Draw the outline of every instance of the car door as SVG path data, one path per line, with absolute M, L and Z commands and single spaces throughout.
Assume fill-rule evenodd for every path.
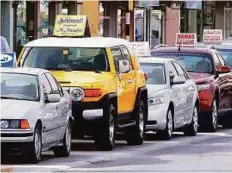
M 128 98 L 131 98 L 127 96 L 129 96 L 128 79 L 128 74 L 122 73 L 119 72 L 119 60 L 123 60 L 124 58 L 120 49 L 120 47 L 113 47 L 115 48 L 111 48 L 111 52 L 114 62 L 115 68 L 117 75 L 116 74 L 117 87 L 118 109 L 118 113 L 120 114 L 127 113 L 129 112 L 128 107 L 129 103 Z M 123 118 L 125 118 L 124 116 Z
M 191 122 L 192 118 L 192 114 L 195 103 L 194 102 L 195 89 L 193 81 L 191 80 L 187 74 L 183 69 L 177 62 L 173 62 L 174 65 L 178 73 L 178 75 L 184 77 L 186 80 L 185 84 L 181 84 L 181 85 L 183 88 L 183 98 L 185 102 L 185 104 L 183 106 L 183 111 L 182 109 L 183 115 L 183 126 L 186 123 Z
M 57 139 L 57 135 L 56 130 L 55 130 L 57 126 L 56 121 L 57 115 L 56 111 L 54 114 L 54 110 L 56 110 L 56 103 L 50 103 L 45 101 L 46 97 L 46 95 L 52 93 L 52 89 L 50 84 L 45 74 L 41 74 L 43 75 L 40 75 L 40 79 L 42 87 L 41 92 L 43 92 L 43 99 L 44 97 L 43 103 L 41 116 L 43 125 L 43 134 L 45 142 L 45 143 L 49 143 L 54 141 Z
M 56 125 L 57 140 L 63 138 L 65 130 L 66 130 L 67 121 L 68 111 L 68 104 L 67 100 L 64 96 L 64 94 L 60 92 L 59 86 L 57 82 L 54 78 L 50 73 L 46 73 L 46 76 L 50 83 L 52 88 L 53 93 L 59 94 L 61 98 L 62 99 L 58 102 L 54 104 L 56 104 L 56 106 L 54 110 L 54 114 L 56 115 L 56 119 L 54 120 Z
M 130 102 L 127 102 L 127 111 L 132 111 L 134 108 L 136 97 L 136 81 L 135 72 L 134 68 L 132 64 L 131 56 L 127 48 L 128 47 L 122 46 L 121 49 L 124 59 L 128 60 L 130 64 L 130 71 L 126 73 L 123 74 L 124 77 L 126 81 L 126 87 L 125 96 L 126 98 L 130 98 Z
M 220 92 L 220 97 L 221 97 L 219 105 L 219 112 L 223 112 L 231 108 L 231 95 L 232 85 L 232 81 L 230 81 L 231 77 L 231 73 L 221 73 L 223 74 L 218 74 L 218 78 L 216 80 L 217 85 L 219 86 Z M 216 69 L 220 69 L 220 67 L 225 65 L 225 61 L 224 60 L 219 53 L 216 53 L 216 57 L 215 55 L 214 59 L 216 67 Z
M 181 122 L 183 118 L 182 113 L 182 109 L 184 105 L 183 101 L 183 89 L 181 85 L 172 85 L 170 81 L 170 97 L 174 104 L 174 127 L 177 128 L 181 126 Z M 169 75 L 179 76 L 172 62 L 169 62 L 167 65 L 167 70 Z

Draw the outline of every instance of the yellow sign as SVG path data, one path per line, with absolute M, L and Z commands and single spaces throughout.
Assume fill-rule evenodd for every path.
M 83 15 L 57 15 L 56 18 L 55 26 L 54 27 L 54 31 L 53 35 L 56 36 L 77 37 L 81 37 L 85 35 L 86 25 L 87 21 L 87 17 Z

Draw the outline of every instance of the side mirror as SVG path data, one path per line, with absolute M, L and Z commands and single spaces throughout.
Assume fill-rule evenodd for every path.
M 122 73 L 126 73 L 130 71 L 130 65 L 129 60 L 119 60 L 119 72 Z
M 228 66 L 222 66 L 217 68 L 217 72 L 218 74 L 227 73 L 231 72 L 231 68 Z
M 176 76 L 173 78 L 172 85 L 184 84 L 186 81 L 185 77 L 181 76 Z
M 61 99 L 60 95 L 58 94 L 48 94 L 47 97 L 47 102 L 54 103 L 56 103 L 60 101 Z

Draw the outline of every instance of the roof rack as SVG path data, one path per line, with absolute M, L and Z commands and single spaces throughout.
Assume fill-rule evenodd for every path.
M 167 47 L 167 45 L 165 44 L 160 44 L 156 46 L 152 49 L 156 49 L 160 47 Z

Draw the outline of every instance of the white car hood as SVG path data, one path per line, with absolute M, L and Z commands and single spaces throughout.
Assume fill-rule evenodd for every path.
M 6 99 L 1 99 L 0 103 L 1 107 L 1 119 L 21 119 L 25 116 L 28 111 L 39 104 L 39 102 L 29 101 L 20 100 Z
M 165 85 L 147 85 L 148 91 L 148 98 L 153 97 L 155 95 L 159 94 L 160 92 L 160 94 L 164 92 L 166 92 L 167 88 L 167 86 Z

